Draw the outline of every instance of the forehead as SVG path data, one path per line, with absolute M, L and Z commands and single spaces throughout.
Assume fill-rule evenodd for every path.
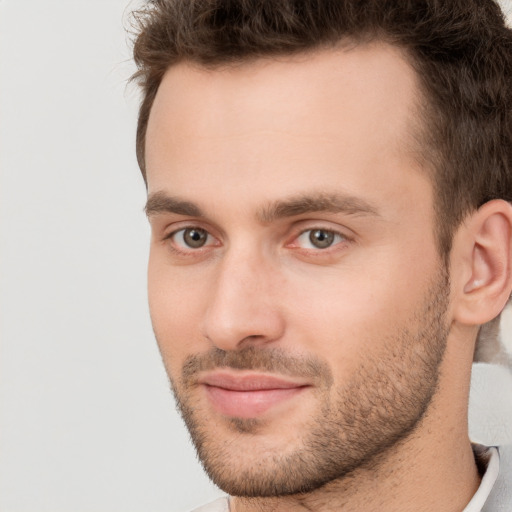
M 149 192 L 164 189 L 170 180 L 179 188 L 192 178 L 201 179 L 214 173 L 222 179 L 224 184 L 235 184 L 272 173 L 300 182 L 302 177 L 311 179 L 313 169 L 340 166 L 364 179 L 365 170 L 382 167 L 382 162 L 398 157 L 407 158 L 413 163 L 417 106 L 420 102 L 417 76 L 400 50 L 385 44 L 374 44 L 321 50 L 301 55 L 261 59 L 241 64 L 209 69 L 187 62 L 171 67 L 164 76 L 151 111 L 146 138 L 146 163 Z

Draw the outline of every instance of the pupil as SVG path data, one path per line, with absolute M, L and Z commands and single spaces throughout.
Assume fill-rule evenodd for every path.
M 334 239 L 334 235 L 332 232 L 321 230 L 316 230 L 311 232 L 310 236 L 310 240 L 313 245 L 318 248 L 326 248 L 333 244 Z
M 200 229 L 186 229 L 184 235 L 185 243 L 189 246 L 193 248 L 197 248 L 201 247 L 205 244 L 207 236 L 205 231 Z

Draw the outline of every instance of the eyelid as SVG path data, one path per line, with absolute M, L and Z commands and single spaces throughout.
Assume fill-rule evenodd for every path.
M 298 229 L 290 240 L 286 245 L 286 247 L 295 251 L 299 254 L 308 255 L 319 257 L 337 254 L 337 253 L 346 249 L 348 245 L 354 242 L 354 235 L 347 229 L 343 229 L 340 227 L 327 226 L 321 222 L 316 223 L 311 223 L 306 227 L 301 224 L 301 229 Z M 320 230 L 334 234 L 338 239 L 335 238 L 334 242 L 330 245 L 326 247 L 304 247 L 299 241 L 300 237 L 308 233 L 316 230 Z
M 197 229 L 205 231 L 210 235 L 219 240 L 218 230 L 209 224 L 197 219 L 187 219 L 185 220 L 180 220 L 169 223 L 162 227 L 161 232 L 161 239 L 164 240 L 171 238 L 175 234 L 180 231 L 187 229 Z
M 355 238 L 355 234 L 348 228 L 341 226 L 333 226 L 332 224 L 319 221 L 315 222 L 301 223 L 294 228 L 294 234 L 290 238 L 293 240 L 295 240 L 300 236 L 306 233 L 313 231 L 319 230 L 324 231 L 338 235 L 349 241 L 351 241 Z
M 212 247 L 217 247 L 221 245 L 221 243 L 216 235 L 211 232 L 213 231 L 210 227 L 198 222 L 183 221 L 170 226 L 172 229 L 161 237 L 162 243 L 166 244 L 171 251 L 179 255 L 198 255 L 203 253 Z M 173 240 L 178 233 L 192 229 L 197 229 L 205 232 L 207 236 L 207 240 L 205 245 L 195 248 L 180 244 Z

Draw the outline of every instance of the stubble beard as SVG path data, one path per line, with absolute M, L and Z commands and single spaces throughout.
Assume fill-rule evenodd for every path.
M 388 339 L 384 351 L 364 359 L 350 381 L 334 390 L 330 366 L 317 358 L 293 358 L 278 349 L 248 347 L 239 351 L 227 352 L 215 349 L 206 354 L 188 357 L 178 384 L 171 377 L 171 384 L 178 406 L 206 472 L 216 485 L 232 496 L 251 497 L 272 497 L 309 493 L 335 480 L 344 479 L 359 468 L 376 469 L 390 450 L 413 433 L 421 423 L 437 390 L 441 363 L 445 351 L 448 329 L 444 318 L 448 303 L 449 281 L 445 271 L 430 288 L 423 305 L 409 322 Z M 292 450 L 287 449 L 279 453 L 275 450 L 251 451 L 243 447 L 257 446 L 258 435 L 265 430 L 265 420 L 234 418 L 226 420 L 232 435 L 215 435 L 209 428 L 209 417 L 193 399 L 193 380 L 198 371 L 222 367 L 274 372 L 310 378 L 316 383 L 317 413 L 305 422 L 300 431 L 300 440 Z

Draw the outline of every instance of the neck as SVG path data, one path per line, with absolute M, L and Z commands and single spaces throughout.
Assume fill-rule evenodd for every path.
M 393 446 L 377 461 L 367 467 L 361 468 L 312 492 L 305 494 L 267 498 L 232 498 L 230 505 L 231 512 L 288 512 L 292 511 L 339 512 L 367 512 L 372 509 L 381 512 L 409 512 L 413 503 L 415 512 L 425 512 L 435 510 L 441 512 L 459 512 L 465 508 L 478 488 L 480 480 L 467 430 L 467 389 L 455 386 L 446 387 L 441 384 L 441 389 L 450 389 L 449 393 L 437 393 L 424 417 L 409 437 Z M 457 409 L 453 404 L 462 404 Z

